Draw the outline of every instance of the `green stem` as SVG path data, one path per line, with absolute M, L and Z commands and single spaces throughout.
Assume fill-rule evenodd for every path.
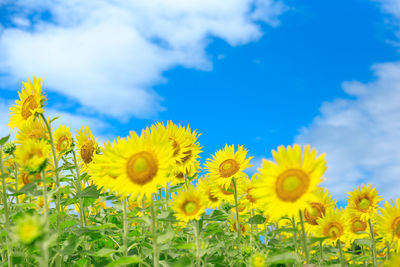
M 293 239 L 295 247 L 295 250 L 298 255 L 298 250 L 297 235 L 297 227 L 294 216 L 292 219 L 293 231 L 294 229 L 293 234 Z
M 169 184 L 167 184 L 165 190 L 166 205 L 166 211 L 168 211 L 169 201 Z
M 127 209 L 127 198 L 125 198 L 122 200 L 123 204 L 123 238 L 124 252 L 124 256 L 128 256 L 128 226 Z
M 73 157 L 75 168 L 77 180 L 76 178 L 76 184 L 77 194 L 79 197 L 80 215 L 80 219 L 81 227 L 85 227 L 87 225 L 86 218 L 86 213 L 83 201 L 83 199 L 80 194 L 82 190 L 82 182 L 80 174 L 80 171 L 76 156 L 75 150 L 72 150 Z
M 157 238 L 156 219 L 156 215 L 153 198 L 152 197 L 151 202 L 150 208 L 152 224 L 151 226 L 151 230 L 153 238 L 153 266 L 155 267 L 159 267 L 158 249 Z
M 265 242 L 265 246 L 268 247 L 267 231 L 267 225 L 265 221 L 264 223 L 264 232 L 265 230 L 264 236 Z
M 302 233 L 302 243 L 303 249 L 305 253 L 306 260 L 306 264 L 307 264 L 311 261 L 310 260 L 309 252 L 306 240 L 306 236 L 304 224 L 303 213 L 300 209 L 299 211 L 299 214 L 301 223 Z
M 236 178 L 232 178 L 232 180 L 234 188 L 235 207 L 236 213 L 236 227 L 238 240 L 237 244 L 239 253 L 241 254 L 241 229 L 239 217 L 238 200 L 237 189 Z
M 61 250 L 61 244 L 60 240 L 61 234 L 61 227 L 60 229 L 61 223 L 60 201 L 61 200 L 60 187 L 60 181 L 57 156 L 55 148 L 54 141 L 50 124 L 46 119 L 42 112 L 40 115 L 47 128 L 48 133 L 49 135 L 53 158 L 54 165 L 55 171 L 54 169 L 56 180 L 56 185 L 57 191 L 56 198 L 56 206 L 57 218 L 56 222 L 57 232 L 57 250 Z M 59 254 L 57 254 L 56 265 L 57 267 L 61 267 L 61 258 Z
M 201 243 L 201 239 L 200 235 L 201 231 L 200 226 L 200 222 L 201 221 L 197 220 L 195 222 L 195 229 L 196 247 L 196 267 L 200 267 L 201 259 L 200 255 Z
M 7 191 L 5 177 L 6 176 L 3 165 L 3 157 L 2 152 L 3 148 L 4 147 L 0 146 L 0 167 L 2 180 L 3 196 L 3 201 L 5 220 L 5 229 L 7 234 L 6 235 L 6 244 L 7 252 L 8 266 L 11 267 L 12 265 L 11 251 L 11 247 L 9 243 L 9 240 L 8 233 L 10 233 L 10 227 L 9 214 L 7 196 Z
M 14 163 L 14 167 L 15 183 L 16 192 L 18 192 L 19 188 L 18 190 L 18 167 L 17 163 Z M 17 195 L 16 198 L 16 203 L 19 204 L 19 195 Z
M 252 245 L 254 237 L 254 224 L 251 224 L 250 227 L 250 244 Z M 254 217 L 254 209 L 251 209 L 251 218 Z
M 322 267 L 324 262 L 323 257 L 323 245 L 321 240 L 320 243 L 320 264 Z
M 49 230 L 49 208 L 48 204 L 47 191 L 46 180 L 44 171 L 42 171 L 42 186 L 43 190 L 44 206 L 45 229 L 44 231 L 46 236 L 48 234 Z M 47 267 L 49 258 L 48 249 L 46 243 L 46 237 L 42 242 L 41 246 L 42 252 L 42 265 L 43 267 Z
M 371 242 L 371 247 L 373 259 L 373 266 L 376 267 L 377 265 L 377 257 L 376 248 L 375 235 L 373 230 L 373 226 L 370 218 L 368 221 L 368 222 L 370 229 L 370 235 L 372 243 Z
M 339 250 L 340 258 L 340 263 L 342 267 L 346 266 L 345 265 L 344 256 L 343 258 L 343 253 L 342 249 L 341 242 L 339 239 L 337 242 Z
M 386 260 L 390 260 L 390 246 L 389 242 L 386 242 Z

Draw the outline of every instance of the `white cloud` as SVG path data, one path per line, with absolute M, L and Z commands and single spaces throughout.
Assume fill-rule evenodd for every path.
M 262 33 L 257 21 L 263 21 L 273 26 L 278 24 L 277 16 L 286 10 L 285 6 L 277 0 L 154 0 L 140 1 L 118 0 L 113 1 L 77 0 L 66 1 L 60 0 L 19 0 L 12 3 L 22 11 L 15 20 L 16 28 L 4 28 L 0 34 L 0 72 L 7 73 L 12 80 L 25 80 L 33 75 L 44 76 L 47 89 L 58 92 L 81 103 L 85 110 L 109 115 L 122 119 L 132 116 L 141 117 L 149 117 L 164 109 L 161 104 L 162 99 L 150 86 L 164 81 L 161 73 L 178 65 L 203 70 L 209 70 L 213 67 L 205 52 L 211 36 L 223 39 L 233 46 L 247 43 L 258 39 Z M 29 28 L 23 19 L 32 16 L 32 24 Z M 48 20 L 41 20 L 41 13 L 50 15 Z
M 342 200 L 346 198 L 346 193 L 362 183 L 372 183 L 386 199 L 399 197 L 400 177 L 400 62 L 373 65 L 373 69 L 376 77 L 374 81 L 365 84 L 355 81 L 347 82 L 343 84 L 344 91 L 350 95 L 349 99 L 337 99 L 332 102 L 323 103 L 319 116 L 314 119 L 310 126 L 302 128 L 299 134 L 294 141 L 304 144 L 311 143 L 320 153 L 327 152 L 328 169 L 326 174 L 327 180 L 323 183 L 336 197 Z

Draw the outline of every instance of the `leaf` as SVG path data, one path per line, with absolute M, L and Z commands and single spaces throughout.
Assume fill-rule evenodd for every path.
M 88 259 L 84 258 L 81 259 L 76 262 L 75 261 L 74 267 L 82 267 L 86 265 L 88 261 Z
M 67 221 L 62 222 L 60 226 L 62 230 L 63 229 L 64 229 L 72 226 L 76 224 L 76 221 L 71 220 L 67 220 Z
M 19 193 L 24 194 L 32 193 L 36 188 L 36 183 L 30 182 L 32 183 L 29 183 L 23 186 L 19 191 Z
M 87 187 L 82 191 L 75 196 L 78 198 L 95 198 L 95 199 L 99 197 L 100 193 L 100 191 L 95 187 L 97 186 L 92 185 L 88 187 Z
M 70 255 L 75 251 L 81 240 L 77 236 L 73 235 L 68 239 L 68 240 L 64 242 L 63 247 L 61 253 L 64 255 Z
M 102 248 L 94 254 L 95 256 L 102 257 L 107 257 L 111 255 L 112 254 L 117 252 L 118 251 L 110 248 L 103 248 L 105 247 Z
M 275 264 L 282 263 L 280 264 L 288 263 L 298 262 L 299 258 L 295 253 L 291 252 L 286 252 L 284 253 L 283 253 L 269 257 L 267 261 L 270 264 Z
M 3 137 L 0 139 L 0 146 L 4 145 L 9 139 L 10 137 L 10 135 Z
M 166 232 L 162 234 L 157 237 L 157 242 L 161 244 L 164 243 L 168 242 L 168 241 L 172 240 L 175 235 L 174 231 L 170 228 L 168 228 Z
M 124 265 L 136 263 L 140 263 L 143 261 L 137 256 L 130 256 L 128 257 L 122 257 L 116 260 L 107 265 L 107 267 L 121 266 Z
M 372 244 L 370 239 L 356 239 L 354 242 L 359 245 L 371 246 L 371 244 Z
M 267 219 L 260 215 L 256 215 L 252 217 L 248 220 L 249 225 L 250 224 L 263 224 L 265 221 Z

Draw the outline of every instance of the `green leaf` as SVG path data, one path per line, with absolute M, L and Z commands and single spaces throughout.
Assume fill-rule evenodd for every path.
M 75 225 L 76 223 L 77 222 L 72 220 L 69 220 L 62 222 L 60 226 L 62 230 L 63 229 L 64 229 Z
M 142 261 L 139 256 L 130 256 L 128 257 L 122 257 L 114 261 L 107 265 L 107 267 L 109 267 L 120 266 L 130 264 L 143 262 Z
M 267 259 L 267 262 L 270 264 L 276 264 L 281 263 L 281 264 L 297 262 L 299 259 L 299 258 L 295 253 L 291 252 L 286 252 L 276 255 L 272 256 Z
M 87 187 L 82 191 L 75 196 L 78 198 L 93 198 L 97 199 L 99 197 L 100 193 L 100 191 L 95 187 L 97 186 L 92 185 L 88 187 Z
M 84 258 L 81 259 L 76 262 L 75 261 L 74 267 L 82 267 L 86 265 L 88 261 L 88 259 Z
M 263 224 L 265 221 L 267 219 L 260 215 L 256 215 L 252 217 L 248 220 L 249 225 L 250 224 Z
M 117 252 L 118 251 L 110 248 L 103 248 L 105 247 L 102 248 L 94 254 L 95 256 L 102 257 L 107 257 L 111 255 L 112 254 Z
M 69 255 L 73 254 L 78 246 L 81 240 L 77 236 L 73 235 L 72 234 L 68 240 L 64 242 L 63 247 L 61 253 L 64 255 Z
M 172 240 L 175 235 L 175 232 L 170 228 L 168 228 L 166 232 L 162 234 L 157 237 L 157 242 L 161 244 L 164 243 L 168 242 L 168 241 Z
M 35 184 L 37 183 L 32 182 L 31 183 L 24 185 L 19 191 L 19 193 L 26 194 L 31 193 L 35 190 L 37 185 Z
M 356 239 L 354 242 L 359 245 L 370 246 L 371 246 L 372 243 L 370 239 Z
M 10 137 L 10 135 L 3 137 L 0 139 L 0 146 L 4 145 L 9 139 Z

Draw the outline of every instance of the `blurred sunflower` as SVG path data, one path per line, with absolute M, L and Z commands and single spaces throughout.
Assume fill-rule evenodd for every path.
M 42 139 L 37 140 L 33 139 L 29 139 L 22 144 L 23 145 L 18 146 L 15 152 L 16 161 L 19 165 L 32 171 L 36 171 L 44 167 L 47 162 L 47 159 L 50 153 L 50 147 L 47 141 Z
M 392 199 L 392 203 L 386 202 L 384 208 L 380 208 L 381 215 L 377 219 L 377 224 L 376 231 L 382 236 L 384 240 L 392 244 L 393 249 L 398 253 L 400 253 L 400 199 L 397 199 L 395 203 Z
M 352 212 L 347 208 L 346 207 L 345 214 L 346 216 L 350 226 L 349 228 L 349 232 L 346 244 L 351 245 L 356 239 L 360 239 L 364 238 L 368 239 L 370 230 L 368 223 L 360 218 L 360 214 Z
M 83 129 L 77 131 L 75 137 L 77 141 L 77 145 L 79 153 L 78 154 L 78 159 L 80 163 L 82 170 L 83 171 L 87 171 L 88 165 L 93 159 L 93 158 L 97 151 L 98 147 L 98 145 L 92 133 L 88 127 L 84 128 L 81 128 Z
M 219 207 L 222 203 L 222 199 L 221 199 L 217 196 L 216 189 L 210 185 L 210 183 L 209 178 L 205 177 L 198 179 L 198 183 L 197 187 L 200 192 L 200 193 L 204 195 L 206 200 L 206 206 L 211 209 L 214 209 Z
M 250 258 L 250 267 L 263 267 L 267 266 L 266 259 L 266 255 L 258 252 L 258 253 L 253 254 Z
M 58 129 L 54 131 L 54 135 L 53 136 L 55 145 L 55 149 L 58 154 L 62 154 L 63 153 L 71 147 L 72 143 L 72 139 L 70 130 L 68 126 L 60 125 Z
M 232 146 L 225 145 L 225 148 L 216 152 L 215 155 L 212 155 L 212 159 L 208 159 L 205 165 L 207 170 L 209 171 L 209 177 L 217 186 L 221 186 L 225 189 L 230 186 L 233 177 L 239 179 L 247 176 L 243 171 L 247 168 L 253 166 L 248 164 L 252 157 L 246 158 L 247 154 L 247 150 L 243 146 L 239 146 L 236 152 L 233 144 Z
M 196 189 L 191 185 L 187 190 L 179 192 L 179 194 L 173 197 L 172 208 L 175 212 L 175 217 L 179 220 L 183 222 L 187 222 L 190 220 L 198 220 L 205 211 L 206 205 L 204 194 Z
M 239 219 L 240 231 L 242 236 L 246 236 L 248 235 L 250 231 L 250 227 L 249 224 L 245 223 L 241 217 L 239 215 Z M 237 232 L 238 230 L 236 217 L 232 214 L 228 217 L 228 223 L 232 232 Z
M 259 181 L 254 191 L 254 196 L 261 199 L 267 205 L 271 217 L 277 219 L 286 215 L 290 217 L 297 216 L 300 210 L 306 209 L 316 199 L 315 194 L 318 189 L 318 185 L 322 180 L 322 176 L 326 169 L 326 162 L 324 158 L 324 154 L 318 157 L 315 149 L 311 149 L 309 145 L 304 147 L 303 154 L 300 145 L 294 145 L 293 147 L 289 146 L 287 148 L 280 146 L 277 151 L 272 151 L 276 163 L 264 159 L 262 167 L 259 171 Z
M 316 235 L 320 237 L 328 237 L 322 243 L 325 244 L 335 246 L 338 241 L 342 243 L 346 241 L 347 236 L 349 232 L 349 226 L 350 224 L 348 220 L 343 211 L 336 209 L 332 209 L 327 211 L 325 215 L 321 218 L 317 219 L 318 227 L 317 225 Z
M 378 208 L 378 204 L 382 199 L 378 194 L 375 188 L 371 189 L 371 185 L 367 185 L 363 184 L 362 186 L 348 193 L 349 194 L 348 201 L 348 208 L 350 213 L 354 213 L 358 214 L 363 221 L 367 221 L 376 214 Z
M 18 219 L 15 223 L 15 225 L 12 230 L 13 231 L 12 236 L 18 241 L 26 245 L 30 245 L 42 235 L 42 231 L 43 227 L 41 222 L 38 216 L 34 215 L 34 216 L 26 214 L 24 216 Z
M 24 124 L 23 124 L 19 130 L 16 135 L 16 142 L 17 144 L 21 144 L 27 140 L 30 139 L 48 139 L 48 133 L 45 125 L 42 120 L 41 120 L 37 118 L 28 121 Z

